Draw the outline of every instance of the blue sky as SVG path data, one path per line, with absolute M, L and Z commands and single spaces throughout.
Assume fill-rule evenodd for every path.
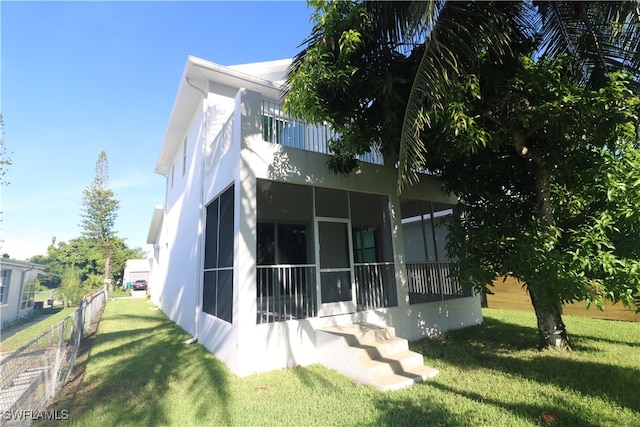
M 12 161 L 5 178 L 10 184 L 1 188 L 1 253 L 7 253 L 14 259 L 26 259 L 35 254 L 44 254 L 53 237 L 62 242 L 81 235 L 80 220 L 82 190 L 90 185 L 95 176 L 95 166 L 99 153 L 104 150 L 109 159 L 110 185 L 121 203 L 115 229 L 129 246 L 147 249 L 146 238 L 154 205 L 164 203 L 165 178 L 153 172 L 187 56 L 192 55 L 223 65 L 229 65 L 288 58 L 296 54 L 300 44 L 311 31 L 311 11 L 303 1 L 264 2 L 13 2 L 1 1 L 0 5 L 1 27 L 1 111 L 3 115 L 5 145 Z

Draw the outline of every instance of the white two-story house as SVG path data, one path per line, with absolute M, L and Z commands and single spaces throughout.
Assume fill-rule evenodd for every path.
M 396 186 L 397 171 L 393 165 L 386 165 L 376 152 L 363 157 L 360 169 L 348 176 L 331 174 L 327 169 L 327 140 L 333 135 L 328 127 L 306 124 L 283 114 L 281 85 L 290 60 L 226 67 L 194 57 L 188 58 L 154 172 L 166 177 L 166 201 L 154 210 L 147 242 L 154 245 L 151 299 L 174 321 L 239 375 L 322 362 L 325 331 L 350 326 L 391 327 L 396 336 L 412 340 L 482 322 L 480 299 L 469 290 L 462 290 L 449 274 L 449 263 L 444 248 L 447 231 L 444 219 L 455 212 L 456 199 L 443 193 L 437 181 L 428 175 L 399 195 Z

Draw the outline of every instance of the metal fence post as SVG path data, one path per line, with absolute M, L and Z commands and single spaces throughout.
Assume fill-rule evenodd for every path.
M 34 411 L 42 409 L 49 399 L 54 396 L 67 380 L 75 364 L 75 360 L 81 341 L 84 337 L 85 322 L 88 330 L 93 319 L 107 302 L 106 292 L 102 291 L 89 300 L 82 300 L 79 308 L 75 312 L 42 333 L 9 355 L 3 357 L 0 361 L 0 384 L 3 399 L 0 399 L 0 414 L 8 411 L 27 410 Z M 1 419 L 0 425 L 4 425 Z
M 52 384 L 52 388 L 51 393 L 58 389 L 59 375 L 60 369 L 62 362 L 62 358 L 64 338 L 64 320 L 59 325 L 58 342 L 56 348 L 56 358 L 52 377 L 53 379 Z
M 82 339 L 84 335 L 84 311 L 86 306 L 84 297 L 82 298 L 80 302 L 80 306 L 78 311 L 78 315 L 77 326 L 79 330 L 78 339 L 79 343 Z

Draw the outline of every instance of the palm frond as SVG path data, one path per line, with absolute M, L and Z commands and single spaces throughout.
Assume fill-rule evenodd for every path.
M 399 164 L 398 187 L 401 191 L 404 185 L 413 183 L 417 177 L 415 171 L 424 168 L 427 152 L 421 132 L 430 126 L 432 114 L 445 108 L 446 98 L 451 82 L 465 73 L 479 56 L 477 49 L 486 49 L 495 52 L 497 57 L 503 57 L 511 52 L 511 43 L 515 43 L 514 29 L 524 38 L 529 37 L 522 32 L 530 25 L 521 17 L 526 16 L 518 3 L 503 3 L 471 2 L 467 3 L 449 2 L 441 2 L 433 12 L 433 21 L 424 45 L 424 53 L 419 65 L 408 100 L 403 122 L 398 157 Z M 432 18 L 425 18 L 424 22 L 428 25 Z
M 555 57 L 562 54 L 568 54 L 576 59 L 577 63 L 583 71 L 580 79 L 589 86 L 597 86 L 606 74 L 616 70 L 625 70 L 636 76 L 640 75 L 640 0 L 604 2 L 581 2 L 553 1 L 537 2 L 542 20 L 540 31 L 542 42 L 539 51 L 540 55 Z M 636 78 L 632 88 L 640 92 L 640 85 Z

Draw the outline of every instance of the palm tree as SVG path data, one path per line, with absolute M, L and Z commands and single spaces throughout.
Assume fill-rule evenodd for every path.
M 480 49 L 490 51 L 498 61 L 508 62 L 510 58 L 536 45 L 534 56 L 539 57 L 557 57 L 567 53 L 576 60 L 576 79 L 590 87 L 598 87 L 607 73 L 616 70 L 626 70 L 636 77 L 631 88 L 640 93 L 640 0 L 600 2 L 564 1 L 468 2 L 438 0 L 405 2 L 386 2 L 366 0 L 362 2 L 317 2 L 316 25 L 312 33 L 302 44 L 307 46 L 295 57 L 290 70 L 287 91 L 292 89 L 292 77 L 299 73 L 318 46 L 329 44 L 338 64 L 343 53 L 350 54 L 343 29 L 369 21 L 359 47 L 359 55 L 368 61 L 390 58 L 394 52 L 417 58 L 402 122 L 402 136 L 398 145 L 399 186 L 412 182 L 415 170 L 423 166 L 424 143 L 419 138 L 420 131 L 430 124 L 428 110 L 444 109 L 452 81 L 476 68 Z M 291 110 L 311 120 L 324 120 L 332 117 L 319 117 L 340 109 L 322 109 L 314 99 L 315 106 L 297 99 L 289 103 Z M 333 74 L 329 78 L 341 81 L 347 78 L 354 79 L 348 66 L 340 75 Z M 345 117 L 342 110 L 335 115 Z
M 595 89 L 603 84 L 608 73 L 617 70 L 626 70 L 632 74 L 631 89 L 640 93 L 640 1 L 592 2 L 540 1 L 499 2 L 430 0 L 409 2 L 316 2 L 316 26 L 292 64 L 288 80 L 288 105 L 291 111 L 311 121 L 329 121 L 344 137 L 332 145 L 337 156 L 330 165 L 334 170 L 345 173 L 357 165 L 353 158 L 376 144 L 390 161 L 398 165 L 398 189 L 415 182 L 417 170 L 425 170 L 427 146 L 424 136 L 433 124 L 433 117 L 448 108 L 453 86 L 478 70 L 481 58 L 506 69 L 515 67 L 520 56 L 528 55 L 538 59 L 569 56 L 573 61 L 573 79 L 584 87 Z M 554 220 L 549 211 L 545 170 L 534 151 L 514 139 L 514 148 L 521 155 L 529 158 L 536 168 L 540 223 L 546 227 L 554 227 Z M 543 324 L 561 336 L 561 345 L 568 345 L 560 312 L 538 309 L 538 297 L 530 290 L 541 333 Z
M 537 43 L 535 57 L 557 57 L 568 53 L 576 62 L 576 79 L 589 87 L 599 87 L 606 74 L 616 70 L 626 70 L 636 77 L 631 87 L 640 94 L 640 0 L 610 2 L 554 1 L 494 2 L 468 2 L 436 1 L 404 3 L 398 2 L 364 2 L 366 7 L 377 22 L 381 40 L 392 45 L 415 44 L 423 39 L 424 49 L 408 100 L 403 123 L 399 155 L 400 170 L 399 186 L 411 182 L 415 175 L 413 171 L 423 166 L 424 142 L 420 140 L 420 130 L 429 125 L 429 117 L 425 109 L 441 109 L 445 107 L 450 84 L 456 78 L 475 68 L 479 46 L 496 52 L 502 61 L 509 61 L 508 57 L 521 52 L 522 44 Z

